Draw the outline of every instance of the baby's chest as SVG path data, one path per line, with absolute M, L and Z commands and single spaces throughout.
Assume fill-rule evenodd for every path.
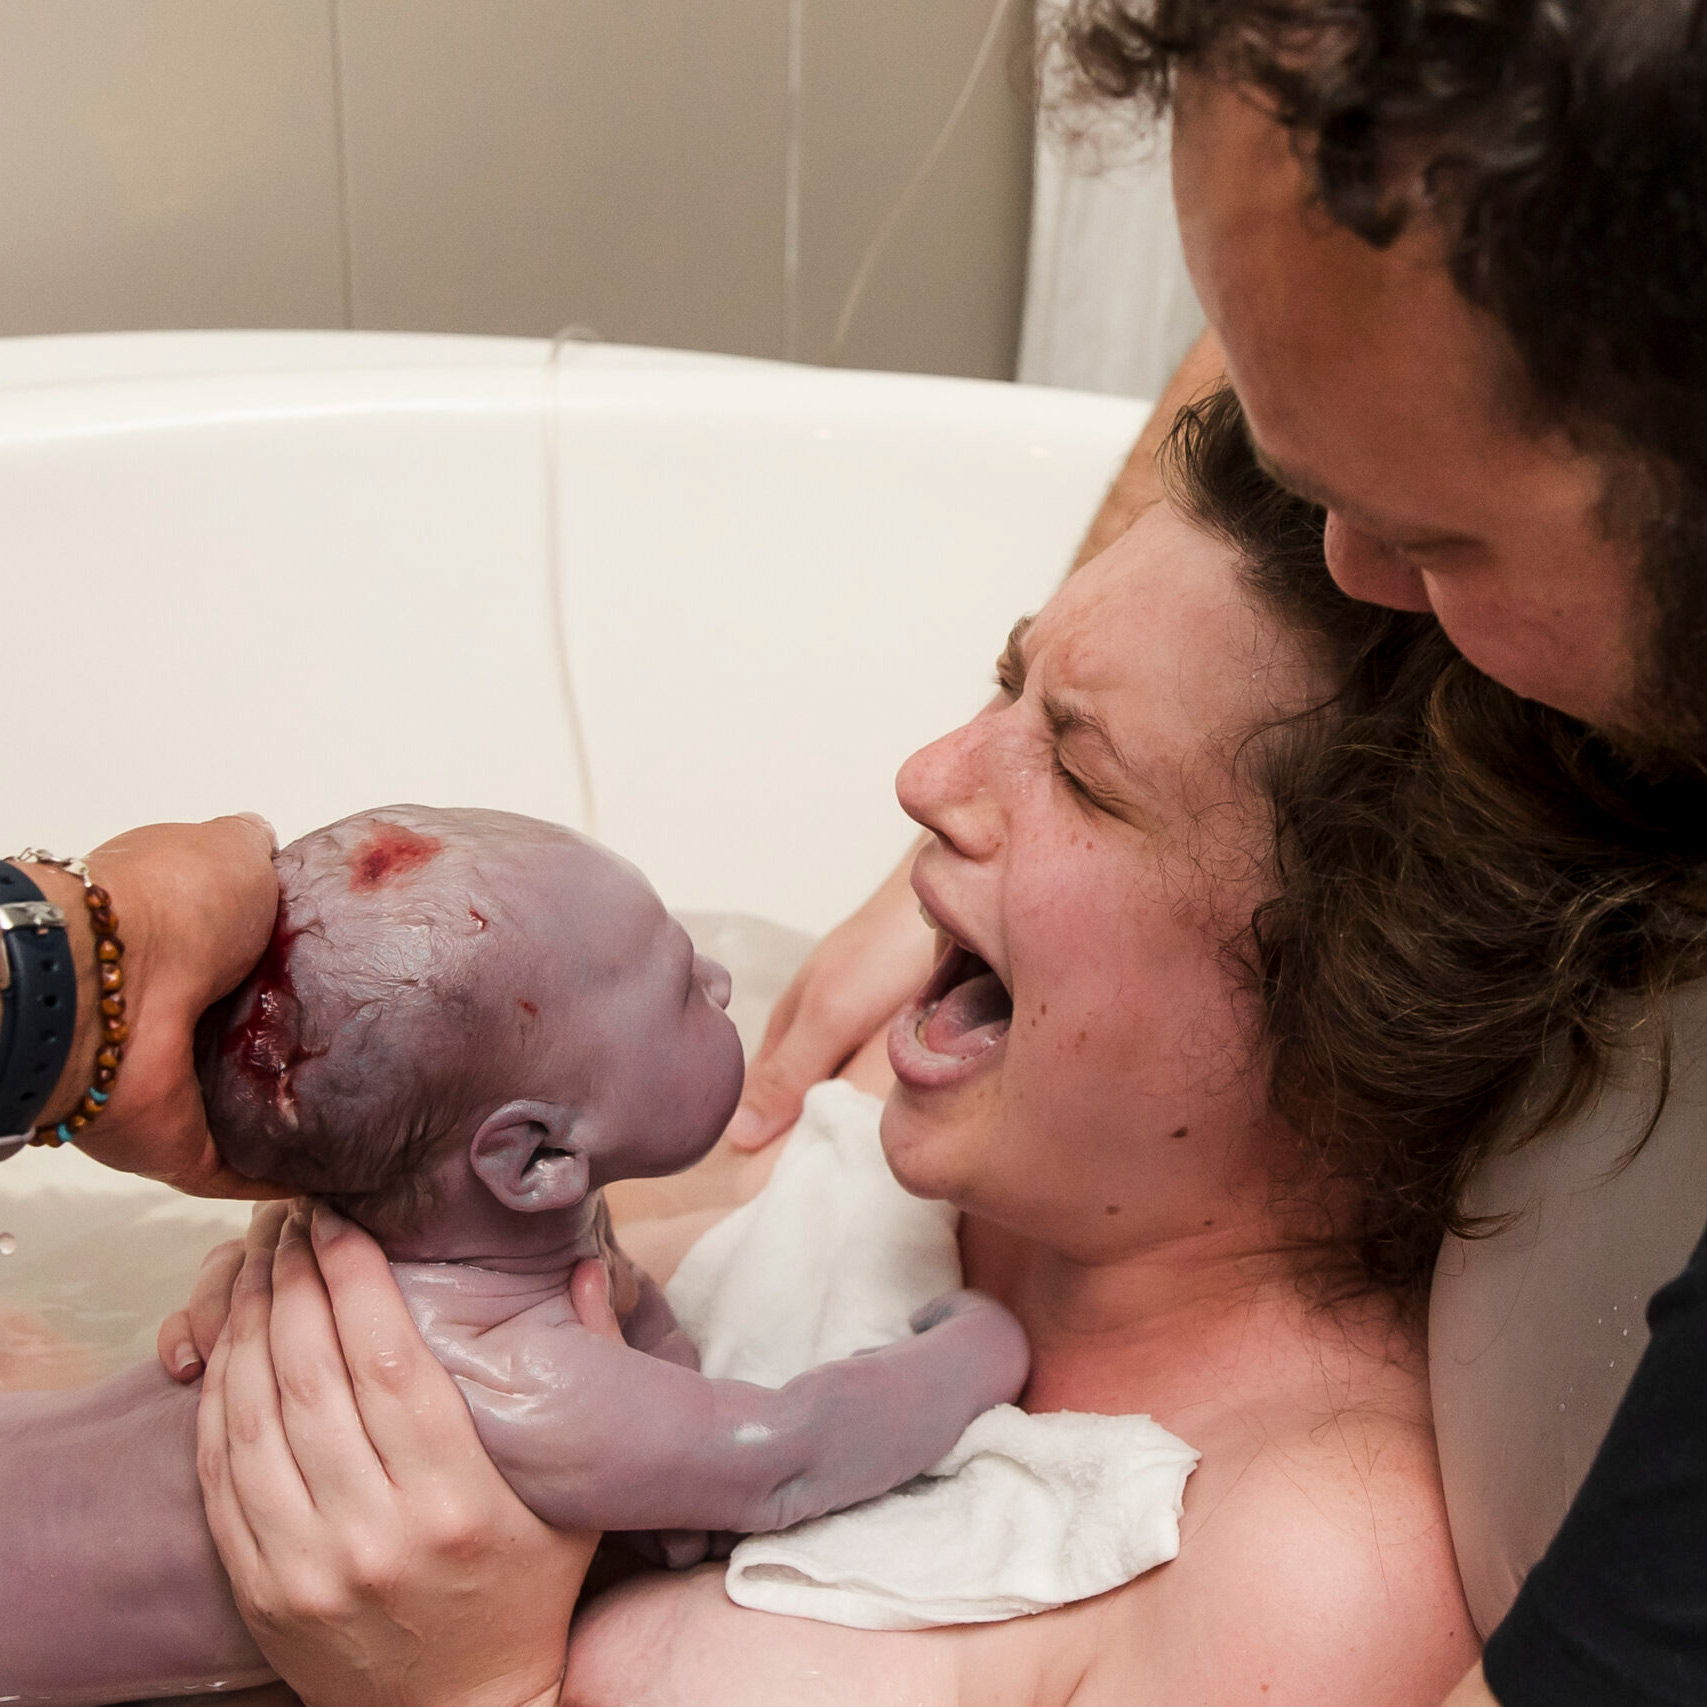
M 726 1599 L 720 1565 L 681 1574 L 646 1576 L 600 1597 L 581 1613 L 572 1635 L 564 1707 L 951 1707 L 1098 1707 L 1117 1698 L 1104 1689 L 1112 1670 L 1124 1675 L 1118 1707 L 1144 1702 L 1141 1683 L 1124 1664 L 1110 1669 L 1103 1643 L 1129 1622 L 1127 1602 L 1139 1585 L 1054 1613 L 1000 1623 L 918 1632 L 872 1632 L 746 1610 Z

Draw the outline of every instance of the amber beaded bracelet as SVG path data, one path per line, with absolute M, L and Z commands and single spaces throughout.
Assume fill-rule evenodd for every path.
M 39 1125 L 29 1143 L 57 1147 L 73 1140 L 105 1109 L 118 1074 L 128 1033 L 123 967 L 124 946 L 117 933 L 119 924 L 107 891 L 93 881 L 84 860 L 58 858 L 40 849 L 30 848 L 15 856 L 16 862 L 52 866 L 80 879 L 84 887 L 83 899 L 95 943 L 101 1037 L 93 1079 L 75 1110 L 60 1123 Z

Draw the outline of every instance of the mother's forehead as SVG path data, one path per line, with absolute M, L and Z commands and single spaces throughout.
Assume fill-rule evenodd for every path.
M 1176 763 L 1184 777 L 1226 772 L 1232 757 L 1226 741 L 1301 706 L 1320 693 L 1304 639 L 1291 633 L 1251 590 L 1235 550 L 1159 502 L 1141 516 L 1120 540 L 1072 576 L 1033 625 L 1026 651 L 1043 665 L 1045 691 L 1057 700 L 1082 700 L 1129 751 L 1164 769 Z
M 1182 673 L 1214 672 L 1233 657 L 1244 658 L 1281 630 L 1270 614 L 1253 599 L 1233 548 L 1180 518 L 1168 504 L 1158 503 L 1146 510 L 1119 540 L 1069 578 L 1034 623 L 1028 651 L 1041 644 L 1053 648 L 1068 667 L 1078 663 L 1133 686 L 1152 678 L 1178 685 Z

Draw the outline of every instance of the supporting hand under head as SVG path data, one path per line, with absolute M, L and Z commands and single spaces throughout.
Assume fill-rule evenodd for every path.
M 124 973 L 130 1035 L 109 1104 L 78 1138 L 80 1149 L 110 1166 L 160 1179 L 194 1195 L 263 1197 L 282 1195 L 266 1182 L 243 1177 L 224 1165 L 213 1144 L 193 1061 L 193 1038 L 202 1012 L 233 989 L 262 957 L 279 907 L 271 828 L 258 817 L 234 815 L 199 824 L 158 824 L 133 830 L 103 844 L 86 856 L 92 879 L 109 893 L 125 945 Z M 31 865 L 29 873 L 49 899 L 65 907 L 78 967 L 79 1019 L 71 1056 L 43 1119 L 55 1122 L 71 1111 L 91 1081 L 96 1047 L 98 987 L 79 880 L 49 866 Z

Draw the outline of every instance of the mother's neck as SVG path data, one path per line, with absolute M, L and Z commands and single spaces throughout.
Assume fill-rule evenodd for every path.
M 1174 1239 L 1092 1263 L 1072 1258 L 1008 1229 L 969 1215 L 962 1218 L 960 1239 L 966 1284 L 992 1293 L 1017 1314 L 1031 1341 L 1034 1367 L 1023 1403 L 1031 1410 L 1147 1411 L 1171 1427 L 1208 1405 L 1312 1405 L 1325 1384 L 1338 1389 L 1396 1375 L 1408 1385 L 1414 1378 L 1415 1355 L 1392 1301 L 1381 1296 L 1343 1310 L 1325 1310 L 1307 1291 L 1298 1257 L 1264 1236 L 1261 1224 Z

